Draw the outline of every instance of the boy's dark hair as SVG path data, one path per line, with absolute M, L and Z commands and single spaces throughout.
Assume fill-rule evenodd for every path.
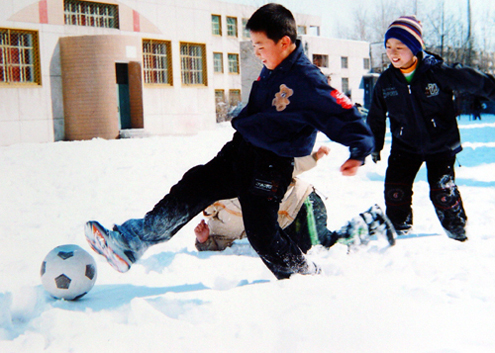
M 246 29 L 255 32 L 264 32 L 268 38 L 277 43 L 285 36 L 289 37 L 294 44 L 297 38 L 297 28 L 295 20 L 290 10 L 279 4 L 270 3 L 261 7 L 251 16 L 246 25 Z

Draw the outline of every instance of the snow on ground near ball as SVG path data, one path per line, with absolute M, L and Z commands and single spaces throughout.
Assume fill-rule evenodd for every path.
M 338 244 L 329 250 L 316 247 L 309 256 L 323 268 L 323 276 L 297 276 L 287 281 L 276 281 L 245 240 L 220 253 L 198 253 L 195 248 L 193 230 L 200 216 L 187 225 L 169 242 L 152 247 L 127 274 L 117 273 L 86 244 L 83 228 L 86 221 L 96 219 L 106 226 L 144 215 L 190 167 L 210 160 L 232 136 L 233 131 L 228 124 L 220 124 L 213 130 L 194 135 L 111 141 L 61 142 L 46 144 L 22 144 L 0 148 L 0 214 L 2 246 L 0 250 L 0 352 L 92 352 L 97 351 L 250 352 L 495 352 L 495 218 L 495 187 L 494 116 L 484 116 L 482 122 L 471 122 L 464 116 L 460 122 L 465 150 L 458 156 L 462 167 L 455 166 L 458 183 L 469 218 L 469 242 L 461 243 L 449 239 L 444 235 L 399 241 L 391 248 L 376 240 L 359 252 L 348 254 L 345 246 Z M 355 177 L 343 178 L 337 170 L 348 156 L 348 150 L 319 134 L 317 145 L 327 144 L 332 150 L 315 168 L 300 177 L 314 184 L 325 200 L 329 215 L 329 228 L 335 229 L 376 202 L 383 206 L 383 180 L 390 141 L 388 136 L 380 164 L 367 162 Z M 78 245 L 92 254 L 98 264 L 98 282 L 88 294 L 76 302 L 53 300 L 45 294 L 39 278 L 40 264 L 47 253 L 56 246 L 69 243 Z M 424 168 L 414 186 L 414 218 L 416 231 L 424 233 L 442 232 L 430 201 Z

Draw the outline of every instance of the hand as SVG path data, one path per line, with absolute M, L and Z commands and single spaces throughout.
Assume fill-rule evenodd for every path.
M 209 228 L 205 221 L 204 220 L 200 220 L 202 221 L 195 227 L 194 231 L 197 239 L 199 243 L 205 243 L 209 236 Z
M 374 152 L 370 155 L 372 156 L 372 160 L 375 164 L 376 163 L 381 160 L 380 153 L 381 152 Z
M 317 161 L 326 155 L 328 155 L 330 151 L 330 148 L 326 146 L 321 146 L 315 154 L 315 160 Z
M 352 176 L 356 175 L 359 167 L 363 165 L 363 162 L 359 160 L 349 159 L 340 167 L 340 169 L 341 173 L 345 176 Z

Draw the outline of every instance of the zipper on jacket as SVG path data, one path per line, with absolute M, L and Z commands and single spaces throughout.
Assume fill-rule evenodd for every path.
M 432 118 L 431 121 L 433 125 L 433 127 L 437 128 L 435 127 L 437 127 L 436 124 L 435 119 Z
M 401 127 L 399 135 L 402 136 L 403 131 L 403 127 Z
M 418 133 L 419 146 L 418 147 L 420 153 L 424 155 L 424 147 L 423 142 L 424 140 L 422 135 L 425 133 L 421 131 L 421 122 L 419 121 L 420 117 L 418 115 L 419 110 L 415 103 L 414 97 L 412 94 L 411 86 L 409 83 L 407 86 L 409 92 L 411 105 L 416 122 L 416 126 L 419 128 Z M 425 123 L 423 119 L 423 121 L 423 126 Z M 402 134 L 402 129 L 401 132 Z

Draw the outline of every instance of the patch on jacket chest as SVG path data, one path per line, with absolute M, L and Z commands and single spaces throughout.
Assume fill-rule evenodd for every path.
M 288 98 L 292 96 L 293 94 L 293 90 L 289 88 L 284 84 L 280 85 L 280 91 L 274 95 L 276 96 L 275 97 L 272 102 L 272 106 L 275 106 L 277 111 L 281 111 L 285 110 L 287 106 L 290 102 Z
M 383 94 L 383 98 L 385 99 L 389 97 L 396 96 L 400 95 L 395 87 L 385 87 L 387 88 L 383 88 L 382 92 Z
M 429 83 L 425 89 L 426 97 L 433 97 L 438 95 L 440 91 L 436 83 Z
M 353 103 L 352 102 L 346 95 L 341 92 L 337 90 L 333 90 L 330 94 L 334 99 L 335 97 L 336 102 L 345 109 L 350 109 L 353 107 Z

